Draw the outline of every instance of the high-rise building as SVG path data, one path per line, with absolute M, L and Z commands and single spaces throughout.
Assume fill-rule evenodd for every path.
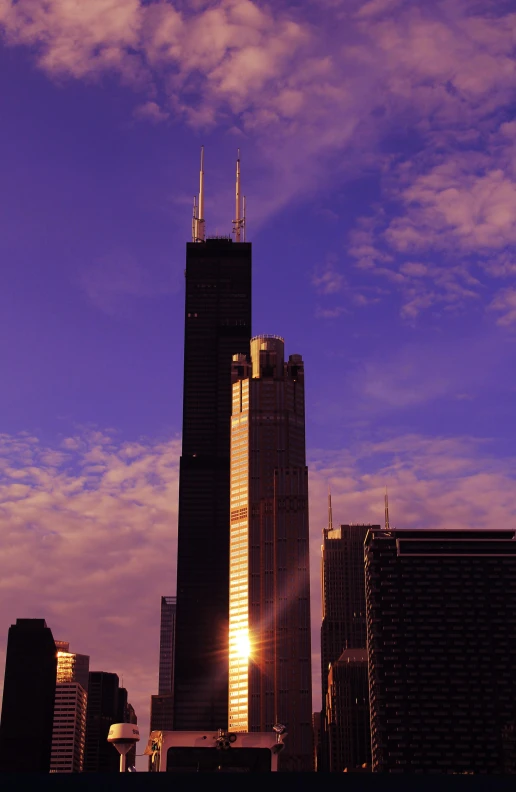
M 516 531 L 503 529 L 481 530 L 400 530 L 372 528 L 367 535 L 365 549 L 370 702 L 373 772 L 410 773 L 505 773 L 514 765 L 510 736 L 516 723 Z
M 51 766 L 50 773 L 60 773 L 83 772 L 86 728 L 87 694 L 89 670 L 89 656 L 71 653 L 67 642 L 56 641 L 57 655 L 57 676 L 52 743 Z
M 231 427 L 231 530 L 230 555 L 229 705 L 229 730 L 234 731 L 268 731 L 279 721 L 287 727 L 288 739 L 281 763 L 284 769 L 313 770 L 313 749 L 311 715 L 310 590 L 309 575 L 308 480 L 305 447 L 304 368 L 301 355 L 291 355 L 285 364 L 283 339 L 276 336 L 259 336 L 251 340 L 251 361 L 243 354 L 235 355 L 233 361 L 233 393 Z
M 162 596 L 161 602 L 160 641 L 158 695 L 151 696 L 151 707 L 150 726 L 151 730 L 173 730 L 174 653 L 176 610 L 176 597 Z
M 174 728 L 180 730 L 214 729 L 227 727 L 228 701 L 229 514 L 230 490 L 229 483 L 231 397 L 231 364 L 233 354 L 248 354 L 251 329 L 251 244 L 241 241 L 243 220 L 240 216 L 239 177 L 237 181 L 237 212 L 235 242 L 230 237 L 206 238 L 204 233 L 202 164 L 199 206 L 194 213 L 193 242 L 187 244 L 185 277 L 186 281 L 182 449 L 180 464 L 178 533 L 176 640 L 174 672 Z
M 127 690 L 119 685 L 119 677 L 116 673 L 96 672 L 89 672 L 84 772 L 94 773 L 105 772 L 119 772 L 119 755 L 113 745 L 107 742 L 107 738 L 110 726 L 115 723 L 136 722 L 134 710 L 128 702 Z M 131 758 L 128 754 L 127 766 L 131 765 Z
M 345 649 L 338 660 L 330 664 L 328 676 L 326 708 L 326 726 L 328 746 L 329 772 L 351 772 L 370 764 L 371 756 L 367 649 Z
M 176 615 L 176 597 L 162 596 L 161 603 L 160 641 L 158 694 L 167 694 L 173 692 L 174 674 L 174 647 Z
M 321 769 L 327 770 L 360 765 L 370 761 L 370 751 L 358 758 L 353 744 L 346 738 L 352 733 L 342 720 L 336 721 L 335 708 L 341 706 L 333 700 L 332 741 L 328 735 L 328 676 L 331 664 L 338 662 L 344 650 L 356 650 L 365 649 L 367 640 L 364 559 L 364 541 L 370 526 L 357 524 L 333 527 L 331 500 L 329 495 L 329 515 L 328 526 L 323 532 L 322 557 L 322 606 L 321 647 L 322 707 L 323 714 L 321 728 Z M 359 685 L 355 699 L 361 699 L 363 689 L 359 671 L 349 675 L 348 685 L 355 682 Z M 345 717 L 352 717 L 353 713 L 360 719 L 355 728 L 361 729 L 361 714 L 357 708 Z M 343 727 L 342 735 L 336 735 L 341 723 Z
M 17 619 L 16 624 L 9 627 L 5 672 L 2 711 L 0 726 L 0 772 L 34 772 L 49 773 L 50 767 L 56 681 L 57 653 L 52 633 L 43 619 Z M 25 743 L 28 728 L 30 731 L 30 751 Z

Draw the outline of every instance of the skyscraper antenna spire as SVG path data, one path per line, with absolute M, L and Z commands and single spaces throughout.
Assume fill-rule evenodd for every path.
M 204 201 L 204 146 L 201 146 L 200 178 L 199 185 L 199 197 L 197 206 L 194 198 L 193 216 L 192 225 L 192 237 L 194 242 L 203 242 L 205 238 Z
M 388 496 L 387 485 L 385 488 L 384 504 L 385 502 L 385 530 L 390 530 L 389 513 Z
M 233 222 L 233 231 L 235 235 L 235 241 L 238 242 L 245 241 L 245 197 L 243 203 L 243 212 L 242 209 L 242 203 L 240 191 L 240 148 L 237 152 L 236 171 L 235 210 L 235 219 Z
M 330 485 L 328 485 L 328 530 L 333 530 L 332 504 L 331 497 L 331 492 Z
M 204 208 L 204 146 L 201 146 L 200 178 L 199 197 L 199 206 L 198 237 L 200 241 L 205 241 L 205 231 Z

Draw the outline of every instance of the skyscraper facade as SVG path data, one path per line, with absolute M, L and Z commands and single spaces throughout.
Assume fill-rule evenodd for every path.
M 228 706 L 229 511 L 230 494 L 229 483 L 231 401 L 231 364 L 233 354 L 248 354 L 251 331 L 251 244 L 242 241 L 242 220 L 237 209 L 235 243 L 230 237 L 205 239 L 203 212 L 203 174 L 201 165 L 201 188 L 198 207 L 194 209 L 193 242 L 187 244 L 185 277 L 186 281 L 182 448 L 180 466 L 178 531 L 177 602 L 174 682 L 174 728 L 180 730 L 215 729 L 227 726 Z M 239 202 L 239 176 L 237 182 L 237 206 Z
M 345 649 L 338 660 L 330 664 L 327 680 L 326 713 L 326 726 L 330 772 L 354 771 L 364 765 L 370 765 L 371 753 L 367 649 Z
M 516 723 L 516 532 L 512 530 L 385 530 L 372 528 L 366 538 L 366 588 L 373 772 L 432 773 L 507 773 L 514 764 L 514 750 L 510 738 Z
M 16 624 L 9 627 L 0 730 L 0 772 L 32 772 L 49 773 L 50 769 L 57 661 L 57 652 L 52 633 L 43 619 L 17 619 Z M 30 728 L 30 749 L 23 743 Z
M 329 505 L 329 525 L 323 532 L 322 557 L 322 609 L 321 642 L 321 673 L 322 683 L 321 766 L 326 770 L 348 767 L 369 762 L 370 750 L 357 761 L 356 744 L 347 739 L 353 734 L 353 729 L 349 729 L 342 718 L 337 719 L 336 712 L 341 706 L 335 698 L 337 691 L 346 689 L 334 682 L 333 699 L 328 697 L 328 676 L 331 664 L 338 662 L 344 650 L 365 650 L 367 641 L 364 557 L 364 541 L 370 526 L 364 525 L 343 525 L 334 528 L 331 515 L 331 499 Z M 364 669 L 348 674 L 348 685 L 358 684 L 356 699 L 362 699 L 363 686 L 360 676 Z M 332 740 L 328 736 L 329 720 L 327 709 L 328 703 L 332 706 Z M 356 728 L 361 729 L 361 714 L 357 708 L 345 715 L 348 720 L 354 714 L 359 718 Z M 343 677 L 348 671 L 335 669 L 333 676 Z M 342 734 L 337 734 L 341 724 L 343 728 Z M 350 694 L 349 701 L 354 697 Z
M 127 690 L 119 685 L 119 678 L 117 674 L 104 672 L 89 672 L 84 772 L 98 773 L 111 772 L 119 772 L 119 755 L 114 746 L 107 742 L 107 738 L 110 726 L 115 723 L 130 722 L 136 722 L 136 716 L 134 710 L 128 702 Z M 131 762 L 128 754 L 128 767 Z
M 176 597 L 163 596 L 161 600 L 159 671 L 158 694 L 151 697 L 151 730 L 173 730 L 173 699 L 174 677 L 174 656 L 176 609 Z
M 52 739 L 51 767 L 50 772 L 55 773 L 83 772 L 84 758 L 86 727 L 87 697 L 89 670 L 89 656 L 71 653 L 67 642 L 56 641 L 57 655 L 57 678 Z
M 310 587 L 309 582 L 308 483 L 305 448 L 304 369 L 302 356 L 292 354 L 285 364 L 283 339 L 276 336 L 259 336 L 251 340 L 251 360 L 243 354 L 234 356 L 231 431 L 230 629 L 229 636 L 229 730 L 234 731 L 268 731 L 279 721 L 287 727 L 288 739 L 282 763 L 284 769 L 309 770 L 313 769 L 313 753 L 311 717 Z
M 161 602 L 160 637 L 159 666 L 159 672 L 158 691 L 161 695 L 173 692 L 174 670 L 174 647 L 176 615 L 176 597 L 162 596 Z

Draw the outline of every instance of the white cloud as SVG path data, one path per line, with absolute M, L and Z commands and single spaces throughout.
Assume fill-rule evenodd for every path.
M 149 120 L 154 123 L 158 123 L 166 120 L 170 117 L 170 113 L 165 111 L 154 101 L 149 101 L 137 106 L 134 110 L 133 115 L 140 120 Z

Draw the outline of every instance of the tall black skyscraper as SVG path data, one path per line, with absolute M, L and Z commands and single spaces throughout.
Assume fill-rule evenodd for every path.
M 397 530 L 370 529 L 365 543 L 369 672 L 373 771 L 399 773 L 514 773 L 514 732 L 516 725 L 516 532 L 512 530 Z
M 38 772 L 49 773 L 50 767 L 57 666 L 57 649 L 51 631 L 43 619 L 17 619 L 16 624 L 9 627 L 0 731 L 0 772 Z
M 227 728 L 228 702 L 228 652 L 231 376 L 232 355 L 248 354 L 251 334 L 251 245 L 243 241 L 238 178 L 237 183 L 237 214 L 235 224 L 235 243 L 230 237 L 205 239 L 203 211 L 202 166 L 199 208 L 194 212 L 193 243 L 187 243 L 182 452 L 180 466 L 174 704 L 174 728 L 180 730 Z

